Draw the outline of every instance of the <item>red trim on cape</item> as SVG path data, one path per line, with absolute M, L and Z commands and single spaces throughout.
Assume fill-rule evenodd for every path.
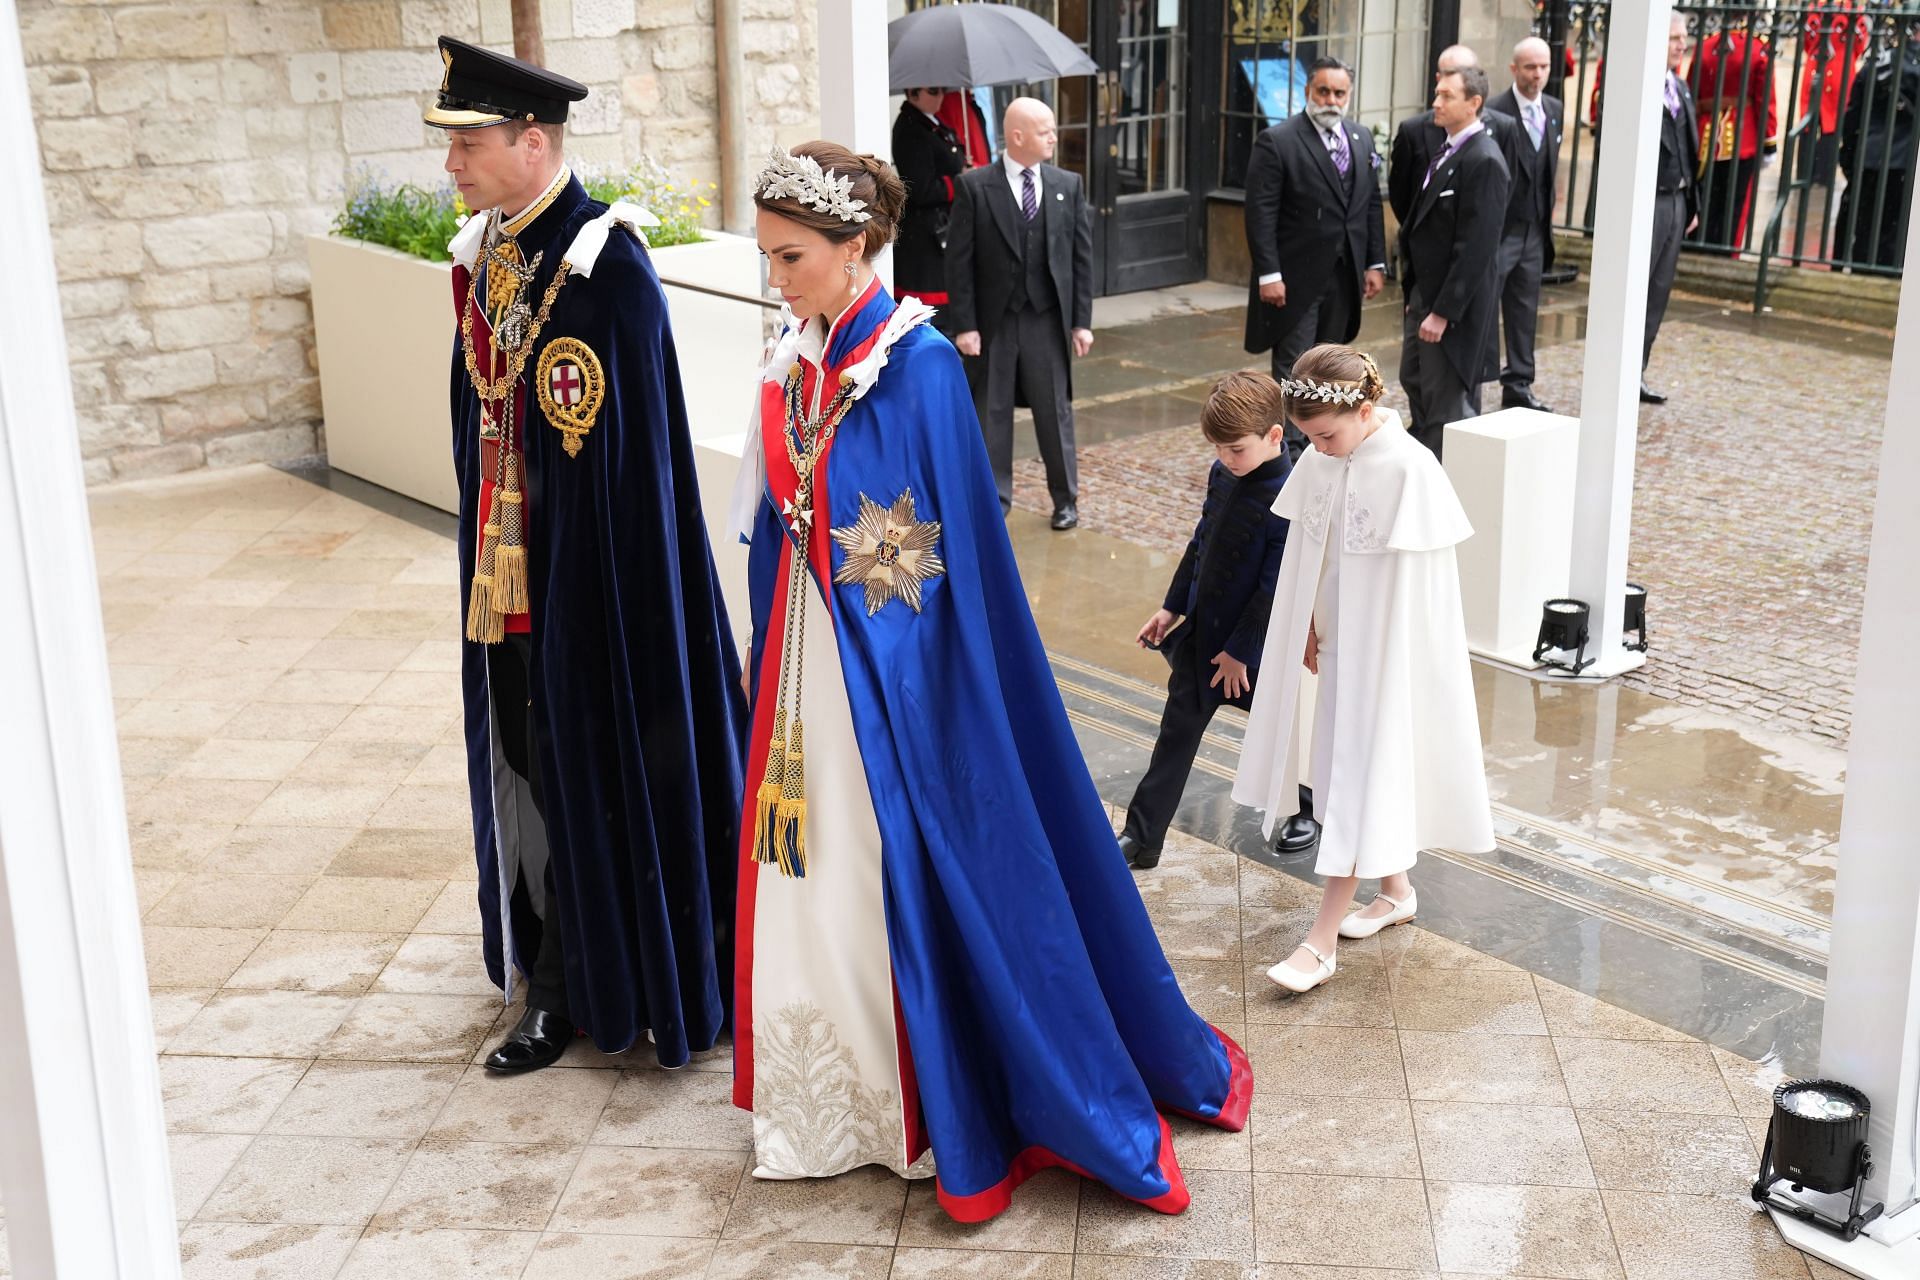
M 938 306 L 946 305 L 950 299 L 950 293 L 946 291 L 928 291 L 909 289 L 900 289 L 900 296 L 915 298 L 929 305 Z
M 1099 1181 L 1083 1169 L 1044 1147 L 1034 1146 L 1026 1149 L 1014 1158 L 1005 1177 L 998 1183 L 984 1191 L 964 1196 L 952 1194 L 936 1179 L 937 1198 L 943 1209 L 958 1223 L 984 1222 L 1010 1207 L 1013 1191 L 1036 1174 L 1049 1168 L 1062 1168 L 1091 1181 Z M 1158 1166 L 1169 1187 L 1168 1191 L 1150 1199 L 1126 1197 L 1160 1213 L 1177 1214 L 1188 1208 L 1191 1199 L 1174 1150 L 1171 1132 L 1165 1118 L 1161 1116 Z
M 1227 1053 L 1230 1067 L 1229 1091 L 1216 1116 L 1205 1116 L 1166 1104 L 1157 1104 L 1163 1110 L 1232 1132 L 1243 1130 L 1249 1114 L 1254 1082 L 1249 1060 L 1243 1049 L 1230 1037 L 1216 1027 L 1210 1027 Z

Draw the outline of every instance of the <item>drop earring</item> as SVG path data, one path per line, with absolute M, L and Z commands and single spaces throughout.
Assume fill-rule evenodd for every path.
M 844 269 L 849 279 L 848 289 L 850 297 L 857 296 L 858 292 L 858 273 L 856 265 L 851 259 L 844 264 Z

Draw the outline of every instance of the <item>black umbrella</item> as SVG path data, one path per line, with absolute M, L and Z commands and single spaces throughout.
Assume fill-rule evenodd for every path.
M 1059 77 L 1097 73 L 1098 65 L 1066 35 L 1028 10 L 1004 3 L 945 3 L 918 10 L 888 23 L 890 90 L 897 92 L 912 87 L 965 87 L 1038 82 Z

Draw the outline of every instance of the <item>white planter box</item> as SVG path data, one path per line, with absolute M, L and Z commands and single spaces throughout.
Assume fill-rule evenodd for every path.
M 332 235 L 309 236 L 312 291 L 328 456 L 331 466 L 446 511 L 456 511 L 458 498 L 452 467 L 449 382 L 457 329 L 449 263 L 431 263 L 379 246 Z M 692 437 L 697 440 L 740 433 L 752 404 L 763 341 L 763 309 L 678 286 L 692 285 L 748 296 L 761 292 L 757 246 L 746 238 L 710 232 L 706 242 L 656 250 L 652 256 L 666 289 Z

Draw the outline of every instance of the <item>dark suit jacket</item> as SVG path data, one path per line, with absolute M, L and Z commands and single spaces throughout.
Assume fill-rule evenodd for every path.
M 1660 137 L 1661 155 L 1657 163 L 1656 180 L 1661 190 L 1668 190 L 1667 178 L 1676 179 L 1684 191 L 1689 222 L 1701 214 L 1701 197 L 1697 176 L 1699 172 L 1699 135 L 1697 109 L 1691 90 L 1683 77 L 1677 77 L 1681 109 L 1678 119 L 1668 114 L 1663 103 L 1660 113 Z
M 1522 118 L 1521 106 L 1516 93 L 1511 88 L 1493 98 L 1490 108 L 1514 121 L 1516 148 L 1508 154 L 1512 188 L 1506 224 L 1511 227 L 1532 223 L 1549 236 L 1554 205 L 1558 154 L 1564 128 L 1564 107 L 1558 98 L 1542 93 L 1541 103 L 1547 117 L 1547 129 L 1540 148 L 1536 152 Z
M 1242 477 L 1237 478 L 1218 460 L 1210 470 L 1204 509 L 1164 599 L 1164 608 L 1184 618 L 1161 645 L 1170 663 L 1192 664 L 1203 700 L 1225 701 L 1218 688 L 1206 687 L 1213 676 L 1212 659 L 1223 650 L 1255 671 L 1260 667 L 1274 593 L 1288 531 L 1288 521 L 1270 511 L 1291 470 L 1285 452 Z M 1251 708 L 1251 692 L 1229 704 Z
M 1023 273 L 1021 217 L 1003 163 L 997 158 L 992 164 L 965 172 L 958 181 L 948 233 L 948 319 L 956 333 L 978 330 L 986 340 L 1000 327 L 1009 313 L 1015 280 Z M 1049 273 L 1054 285 L 1063 341 L 1070 352 L 1072 329 L 1092 327 L 1092 217 L 1079 176 L 1044 162 L 1038 166 L 1041 190 L 1039 217 L 1044 218 Z
M 1498 294 L 1497 257 L 1511 181 L 1497 141 L 1485 130 L 1470 138 L 1444 162 L 1424 189 L 1416 191 L 1401 238 L 1405 272 L 1402 279 L 1409 300 L 1418 295 L 1420 312 L 1438 314 L 1450 321 L 1440 346 L 1457 373 L 1470 386 L 1478 386 L 1483 371 L 1489 326 L 1497 321 Z
M 1303 111 L 1258 134 L 1246 174 L 1244 214 L 1252 266 L 1245 343 L 1248 352 L 1265 352 L 1286 337 L 1329 288 L 1352 288 L 1358 297 L 1366 267 L 1386 262 L 1383 215 L 1377 173 L 1380 162 L 1369 131 L 1345 120 L 1341 126 L 1348 136 L 1352 163 L 1350 182 L 1341 178 L 1315 124 Z M 1259 276 L 1282 272 L 1289 296 L 1286 307 L 1274 307 L 1258 299 Z M 1343 255 L 1348 266 L 1347 279 L 1334 280 L 1334 266 Z M 1357 328 L 1338 340 L 1350 341 L 1357 332 Z
M 893 163 L 907 187 L 908 199 L 895 247 L 895 287 L 936 300 L 946 292 L 945 260 L 947 231 L 956 180 L 965 168 L 965 157 L 959 140 L 945 124 L 931 118 L 910 103 L 904 103 L 891 132 Z
M 1402 229 L 1408 221 L 1414 201 L 1420 192 L 1423 178 L 1434 157 L 1445 145 L 1445 131 L 1433 123 L 1431 109 L 1402 121 L 1398 127 L 1390 151 L 1388 201 Z M 1525 137 L 1516 137 L 1516 132 L 1523 133 L 1516 120 L 1496 110 L 1489 109 L 1482 112 L 1482 122 L 1511 170 L 1516 142 L 1531 147 Z

